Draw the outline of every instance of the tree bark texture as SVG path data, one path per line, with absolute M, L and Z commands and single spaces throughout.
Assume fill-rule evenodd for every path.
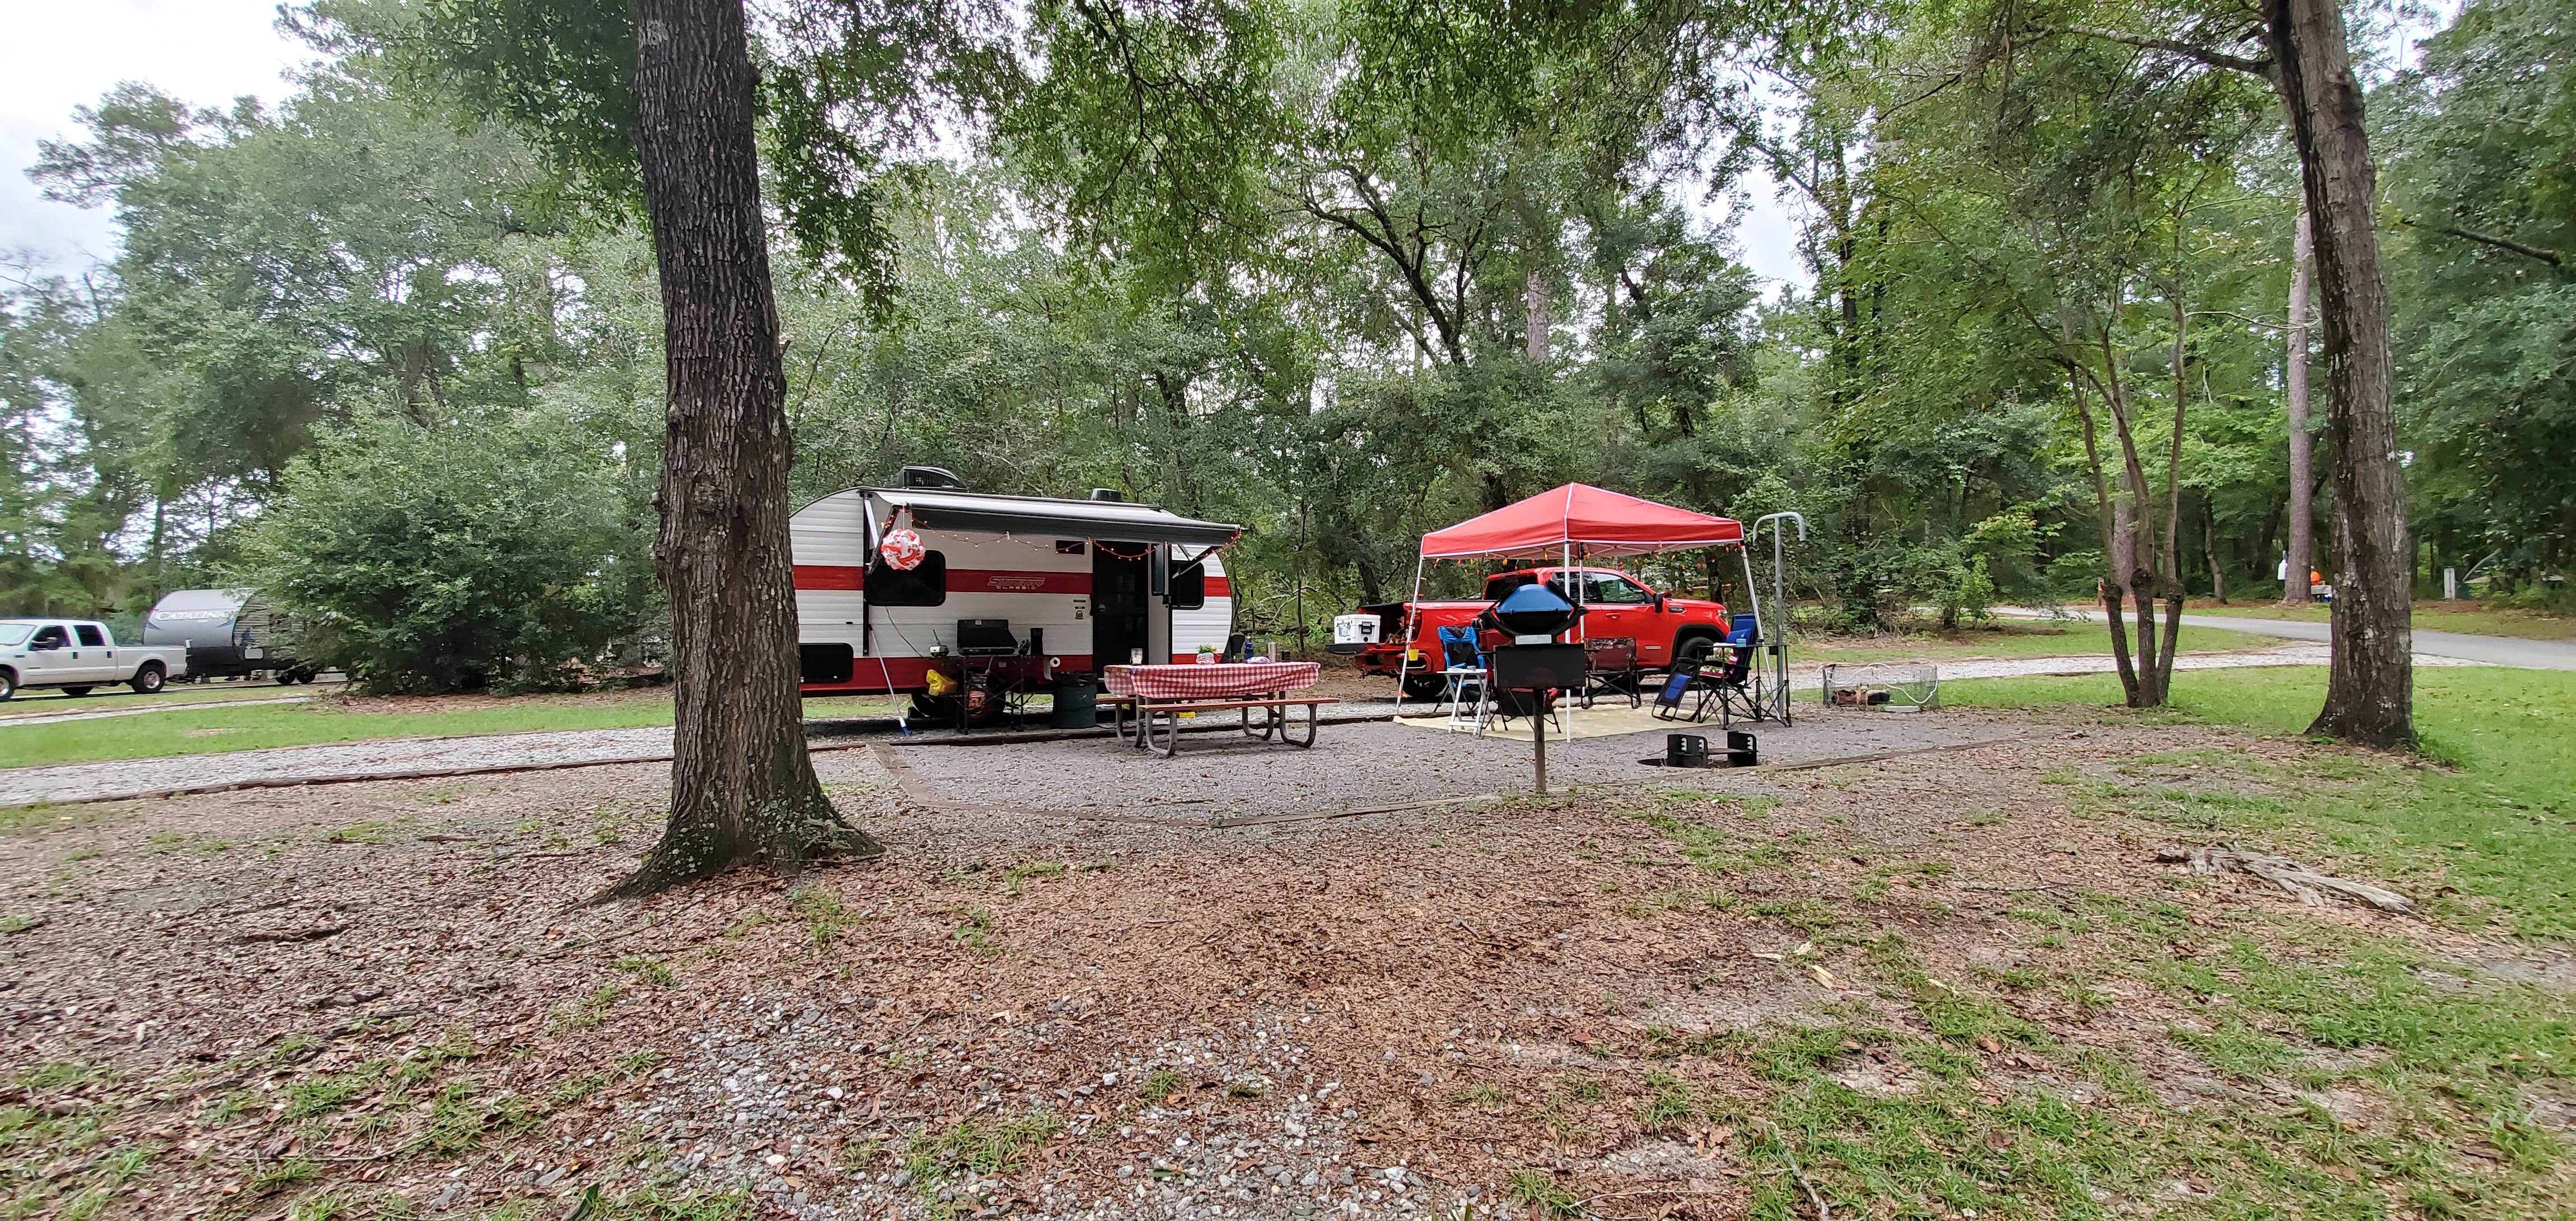
M 2411 712 L 2411 554 L 2404 473 L 2398 457 L 2392 397 L 2393 363 L 2389 307 L 2376 238 L 2375 175 L 2368 147 L 2361 88 L 2351 68 L 2345 23 L 2335 0 L 2262 0 L 2266 37 L 2301 162 L 2321 307 L 2322 354 L 2327 364 L 2328 440 L 2331 449 L 2338 536 L 2328 692 L 2312 731 L 2376 747 L 2410 745 L 2415 741 Z
M 1552 323 L 1552 287 L 1542 270 L 1532 270 L 1527 276 L 1525 288 L 1525 350 L 1529 359 L 1543 363 L 1550 359 Z
M 2107 566 L 2112 576 L 2099 584 L 2099 595 L 2104 608 L 2117 671 L 2128 707 L 2140 707 L 2141 683 L 2130 653 L 2124 625 L 2121 592 L 2125 586 L 2118 574 L 2125 571 L 2123 555 L 2130 537 L 2123 510 L 2127 502 L 2114 499 L 2101 457 L 2095 420 L 2084 394 L 2085 375 L 2070 357 L 2067 362 L 2071 396 L 2082 424 L 2082 435 L 2097 508 L 2097 518 L 2104 546 Z
M 792 870 L 819 853 L 879 853 L 878 845 L 840 820 L 813 774 L 803 735 L 788 527 L 791 443 L 754 136 L 754 85 L 741 0 L 640 0 L 637 11 L 637 145 L 665 312 L 668 406 L 656 558 L 671 606 L 675 733 L 670 816 L 663 839 L 612 896 L 642 894 L 749 862 Z
M 2307 605 L 2311 599 L 2308 575 L 2314 568 L 2313 535 L 2313 438 L 2308 428 L 2309 406 L 2308 348 L 2310 319 L 2311 235 L 2309 215 L 2303 198 L 2298 207 L 2293 250 L 2293 267 L 2288 299 L 2284 377 L 2288 455 L 2288 516 L 2282 604 Z

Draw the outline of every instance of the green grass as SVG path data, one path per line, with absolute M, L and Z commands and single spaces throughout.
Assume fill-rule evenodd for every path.
M 2576 937 L 2576 745 L 2576 672 L 2449 666 L 2416 670 L 2416 718 L 2431 766 L 2399 756 L 2366 752 L 2319 756 L 2300 774 L 2262 775 L 2260 762 L 2238 758 L 2232 764 L 2271 791 L 2269 798 L 2233 798 L 2151 784 L 2119 785 L 2092 798 L 2096 805 L 2167 817 L 2211 840 L 2236 832 L 2306 835 L 2317 849 L 2364 854 L 2404 889 L 2419 893 L 2449 886 L 2481 902 L 2435 915 L 2474 925 L 2487 910 L 2517 936 L 2557 939 Z M 2271 733 L 2302 733 L 2321 704 L 2326 674 L 2321 666 L 2182 672 L 2170 711 L 2144 714 L 2107 710 L 2120 696 L 2112 676 L 1974 680 L 1943 684 L 1944 701 L 1958 707 L 2033 708 L 2072 705 L 2106 706 L 2106 715 L 2178 722 L 2236 724 Z M 2225 756 L 2204 765 L 2231 765 Z
M 902 1152 L 903 1166 L 913 1174 L 912 1188 L 932 1218 L 956 1217 L 975 1207 L 964 1199 L 940 1199 L 940 1189 L 964 1174 L 989 1177 L 1011 1173 L 1062 1130 L 1062 1120 L 1046 1112 L 1035 1110 L 1014 1118 L 969 1119 L 941 1128 L 922 1131 L 906 1141 Z
M 198 686 L 174 683 L 155 695 L 137 695 L 122 685 L 101 685 L 91 696 L 71 697 L 51 688 L 24 689 L 0 706 L 0 725 L 12 717 L 103 711 L 127 711 L 144 708 L 187 708 L 247 701 L 299 698 L 320 694 L 328 695 L 347 689 L 340 684 L 325 682 L 312 687 L 221 683 Z
M 306 703 L 228 707 L 242 700 L 305 693 L 314 689 L 263 687 L 111 700 L 31 699 L 0 705 L 0 768 L 188 755 L 390 738 L 634 727 L 671 724 L 672 710 L 667 693 L 641 691 L 602 696 L 455 697 L 456 711 L 439 711 L 439 698 L 402 700 L 393 708 L 366 699 L 345 705 L 329 696 L 342 688 L 326 685 L 319 689 L 325 697 Z M 188 704 L 186 712 L 11 727 L 11 714 L 127 709 L 161 703 Z M 895 707 L 880 696 L 813 699 L 805 703 L 809 719 L 890 716 Z
M 1682 1050 L 1736 1061 L 1765 1086 L 1761 1096 L 1713 1099 L 1707 1117 L 1728 1124 L 1755 1165 L 1751 1216 L 1783 1219 L 1811 1214 L 1803 1189 L 1784 1175 L 1792 1161 L 1829 1203 L 1858 1217 L 2117 1217 L 2562 1217 L 2565 1148 L 2535 1118 L 2526 1096 L 2562 1093 L 2576 1050 L 2576 1001 L 2529 985 L 2467 975 L 2396 943 L 2317 921 L 2257 917 L 2222 950 L 2182 960 L 2168 946 L 2209 932 L 2179 908 L 2157 901 L 2086 895 L 2075 900 L 2095 934 L 2083 949 L 2061 952 L 2055 970 L 2130 976 L 2193 1008 L 2201 1031 L 2173 1033 L 2183 1051 L 2130 1064 L 2101 1049 L 2072 1046 L 2014 1015 L 2002 1001 L 1930 979 L 1896 937 L 1873 942 L 1865 954 L 1878 979 L 1910 1000 L 1920 1021 L 1914 1030 L 1847 1024 L 1724 1032 L 1689 1041 Z M 2196 1059 L 2222 1076 L 2257 1087 L 2312 1091 L 2295 1104 L 2173 1105 L 2174 1075 Z M 1907 1086 L 1886 1092 L 1853 1089 L 1837 1071 L 1867 1055 L 1905 1073 Z M 2363 1124 L 2329 1111 L 2330 1092 L 2377 1101 L 2387 1119 Z M 1992 1077 L 1996 1057 L 2045 1067 L 2046 1075 L 2009 1084 Z M 1677 1117 L 1689 1099 L 1650 1080 L 1649 1106 Z
M 1835 637 L 1791 644 L 1792 658 L 1851 663 L 1891 661 L 1953 661 L 1974 658 L 2019 658 L 2108 655 L 2108 629 L 2099 624 L 1999 621 L 1987 624 L 1966 626 L 1951 632 L 1930 631 L 1875 637 Z M 2178 647 L 2181 652 L 2211 652 L 2272 647 L 2280 643 L 2275 637 L 2187 626 L 2179 631 Z
M 2576 618 L 2500 607 L 2486 607 L 2467 602 L 2452 604 L 2434 602 L 2416 604 L 2412 614 L 2412 625 L 2420 629 L 2552 641 L 2576 641 Z M 2318 603 L 2296 608 L 2260 603 L 2223 606 L 2188 604 L 2185 614 L 2321 622 L 2330 621 L 2330 607 Z
M 453 711 L 345 711 L 335 702 L 216 708 L 179 714 L 111 718 L 14 727 L 0 723 L 0 768 L 213 753 L 372 739 L 665 725 L 673 719 L 670 702 L 660 697 L 605 702 L 529 695 L 489 706 Z M 415 708 L 421 701 L 404 701 L 402 707 Z

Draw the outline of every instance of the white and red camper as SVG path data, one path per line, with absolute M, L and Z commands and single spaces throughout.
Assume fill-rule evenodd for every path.
M 1089 672 L 1141 655 L 1146 661 L 1191 661 L 1202 645 L 1223 650 L 1232 632 L 1232 593 L 1217 551 L 1240 536 L 1239 526 L 1195 520 L 1097 490 L 1090 499 L 1007 496 L 967 491 L 952 475 L 934 468 L 904 468 L 894 488 L 850 488 L 810 503 L 792 515 L 790 530 L 805 694 L 925 693 L 934 669 L 955 680 L 968 661 L 993 677 L 1031 688 L 1062 672 Z M 887 534 L 902 528 L 917 534 L 925 551 L 910 570 L 894 568 L 878 551 Z

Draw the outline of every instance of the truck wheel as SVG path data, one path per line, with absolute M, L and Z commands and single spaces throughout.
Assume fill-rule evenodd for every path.
M 1679 639 L 1674 646 L 1674 659 L 1677 664 L 1682 662 L 1703 663 L 1715 652 L 1718 641 L 1715 637 L 1698 634 Z
M 0 669 L 0 701 L 5 701 L 14 697 L 18 685 L 15 673 L 5 669 Z
M 79 685 L 77 686 L 65 686 L 58 688 L 63 695 L 71 697 L 83 697 L 89 695 L 94 687 L 87 685 Z
M 1401 684 L 1404 697 L 1409 702 L 1430 702 L 1439 700 L 1447 693 L 1446 681 L 1440 675 L 1415 673 L 1404 677 Z
M 141 694 L 152 694 L 160 692 L 164 687 L 166 680 L 164 668 L 158 663 L 146 663 L 137 672 L 128 685 L 135 692 Z

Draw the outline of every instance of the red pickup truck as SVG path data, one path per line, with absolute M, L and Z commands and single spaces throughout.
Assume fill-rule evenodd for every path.
M 1437 629 L 1468 624 L 1500 598 L 1519 586 L 1543 580 L 1559 593 L 1588 607 L 1580 628 L 1584 639 L 1596 642 L 1626 638 L 1634 641 L 1636 666 L 1644 670 L 1667 670 L 1674 661 L 1704 659 L 1732 627 L 1727 609 L 1722 603 L 1666 595 L 1649 589 L 1617 569 L 1548 567 L 1500 573 L 1487 578 L 1483 599 L 1363 605 L 1357 611 L 1381 617 L 1380 640 L 1361 648 L 1354 661 L 1361 672 L 1392 677 L 1405 669 L 1405 698 L 1428 700 L 1442 694 Z M 1581 598 L 1564 580 L 1569 571 L 1581 582 Z M 1407 653 L 1418 646 L 1421 651 L 1406 668 Z

